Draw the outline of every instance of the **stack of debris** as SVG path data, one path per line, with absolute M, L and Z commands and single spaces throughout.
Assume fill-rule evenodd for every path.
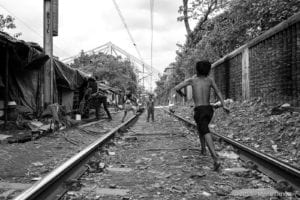
M 42 114 L 42 116 L 38 119 L 34 118 L 30 115 L 27 114 L 31 111 L 26 112 L 26 107 L 18 106 L 17 107 L 15 112 L 16 116 L 16 121 L 9 121 L 9 122 L 4 129 L 4 124 L 0 125 L 0 127 L 7 136 L 5 139 L 10 139 L 6 142 L 12 143 L 17 142 L 24 142 L 38 138 L 45 134 L 55 132 L 53 131 L 62 130 L 68 127 L 71 127 L 78 124 L 80 122 L 71 119 L 70 113 L 67 113 L 65 108 L 56 103 L 48 106 Z

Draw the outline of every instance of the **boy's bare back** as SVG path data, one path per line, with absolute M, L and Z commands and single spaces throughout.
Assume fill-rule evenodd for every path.
M 193 98 L 195 106 L 208 105 L 210 105 L 210 90 L 212 86 L 212 79 L 211 79 L 208 77 L 201 77 L 195 76 L 189 81 L 191 82 L 190 85 L 192 86 L 192 90 Z
M 186 86 L 191 85 L 192 86 L 192 90 L 193 98 L 195 106 L 208 105 L 210 105 L 210 97 L 211 89 L 212 87 L 219 97 L 222 103 L 223 101 L 223 99 L 213 79 L 210 78 L 205 76 L 193 76 L 192 78 L 186 79 L 186 80 L 175 87 L 175 90 L 178 91 L 182 88 Z
M 178 94 L 182 96 L 187 96 L 180 90 L 188 85 L 192 85 L 193 97 L 195 107 L 200 106 L 210 105 L 210 99 L 211 89 L 212 87 L 214 91 L 217 95 L 220 100 L 221 104 L 223 108 L 226 112 L 229 112 L 229 110 L 224 103 L 224 100 L 221 93 L 216 84 L 214 80 L 209 77 L 208 76 L 211 68 L 211 64 L 207 61 L 200 61 L 196 64 L 196 68 L 197 74 L 192 77 L 188 79 L 187 79 L 179 84 L 174 88 L 177 92 Z

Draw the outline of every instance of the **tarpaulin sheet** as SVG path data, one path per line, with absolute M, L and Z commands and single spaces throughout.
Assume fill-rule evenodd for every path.
M 22 105 L 28 108 L 31 112 L 35 112 L 37 109 L 37 99 L 40 98 L 39 93 L 39 74 L 41 68 L 50 57 L 41 52 L 42 48 L 35 44 L 27 43 L 21 40 L 17 40 L 3 32 L 0 32 L 0 43 L 5 45 L 1 45 L 1 61 L 5 60 L 5 52 L 8 51 L 9 59 L 9 75 L 8 79 L 9 99 L 15 101 L 18 105 Z M 5 74 L 5 62 L 1 62 L 0 69 L 0 75 L 4 80 Z M 1 97 L 4 98 L 4 96 Z
M 39 84 L 43 75 L 41 70 L 45 63 L 49 60 L 49 56 L 44 54 L 42 49 L 37 43 L 27 43 L 21 40 L 16 39 L 3 32 L 0 31 L 0 61 L 1 59 L 0 68 L 0 98 L 4 99 L 3 89 L 1 93 L 1 87 L 3 88 L 4 84 L 5 70 L 5 66 L 6 52 L 9 51 L 9 75 L 8 79 L 9 83 L 8 87 L 9 89 L 9 100 L 16 101 L 17 104 L 25 107 L 32 112 L 36 112 L 38 108 L 38 103 L 41 97 L 39 92 L 42 88 Z M 86 82 L 88 78 L 87 76 L 77 70 L 71 68 L 58 60 L 54 59 L 53 63 L 54 71 L 55 71 L 53 84 L 54 92 L 54 101 L 57 102 L 57 88 L 61 87 L 70 90 L 75 90 L 81 88 Z M 71 101 L 69 97 L 69 101 Z
M 44 64 L 49 58 L 49 56 L 44 54 L 41 47 L 38 44 L 34 43 L 27 43 L 21 40 L 17 40 L 14 38 L 5 33 L 1 32 L 0 33 L 0 43 L 6 43 L 6 44 L 9 49 L 9 67 L 10 71 L 21 71 L 26 69 L 27 70 L 39 68 L 44 65 Z M 5 65 L 1 65 L 2 68 Z
M 39 78 L 39 70 L 28 70 L 21 73 L 19 73 L 9 74 L 9 99 L 15 101 L 18 105 L 22 105 L 28 108 L 32 113 L 36 111 L 37 110 L 39 95 L 39 84 L 38 86 Z
M 63 107 L 64 105 L 66 109 L 66 113 L 70 113 L 71 112 L 73 108 L 73 104 L 74 92 L 70 90 L 63 89 L 61 90 L 62 98 L 61 96 L 62 100 L 61 104 Z
M 85 76 L 77 70 L 70 67 L 66 65 L 60 61 L 54 59 L 54 70 L 55 68 L 57 86 L 70 89 L 71 90 L 75 90 L 81 88 L 83 84 L 87 81 L 88 77 L 86 76 Z

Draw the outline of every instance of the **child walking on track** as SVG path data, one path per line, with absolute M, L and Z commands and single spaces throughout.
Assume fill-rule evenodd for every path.
M 125 96 L 124 101 L 124 114 L 121 122 L 123 123 L 126 117 L 128 112 L 131 111 L 135 114 L 135 110 L 132 104 L 134 103 L 134 101 L 132 97 L 132 95 L 129 91 Z
M 217 87 L 213 79 L 209 78 L 208 76 L 210 72 L 211 68 L 211 63 L 208 61 L 199 61 L 196 65 L 196 75 L 191 78 L 187 79 L 181 83 L 176 86 L 175 89 L 178 94 L 182 96 L 187 96 L 180 90 L 188 85 L 192 85 L 192 94 L 195 107 L 194 110 L 194 117 L 197 127 L 201 145 L 201 150 L 202 154 L 206 154 L 205 144 L 207 144 L 212 157 L 214 161 L 214 170 L 217 171 L 220 167 L 221 164 L 215 150 L 214 144 L 208 126 L 212 118 L 214 113 L 213 108 L 210 104 L 210 98 L 211 88 L 213 88 L 221 102 L 223 109 L 227 112 L 230 110 L 225 106 L 223 98 L 221 93 Z

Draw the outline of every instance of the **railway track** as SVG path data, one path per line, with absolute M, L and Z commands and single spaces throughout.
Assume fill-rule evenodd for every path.
M 51 172 L 31 187 L 13 199 L 18 200 L 49 200 L 60 199 L 68 189 L 69 185 L 75 180 L 82 176 L 88 169 L 86 165 L 90 158 L 92 158 L 97 151 L 106 144 L 109 140 L 115 136 L 118 132 L 123 131 L 129 127 L 136 122 L 138 118 L 141 113 L 139 113 L 131 117 L 126 121 L 113 129 L 101 137 L 81 151 L 72 157 L 64 163 Z
M 246 162 L 247 166 L 252 169 L 255 169 L 263 173 L 277 182 L 278 186 L 283 189 L 293 191 L 291 190 L 296 190 L 300 191 L 300 169 L 294 167 L 289 164 L 279 160 L 276 158 L 259 151 L 227 137 L 216 133 L 211 133 L 215 136 L 229 144 L 233 146 L 237 151 L 243 161 Z M 183 122 L 188 126 L 196 130 L 196 124 L 180 116 L 165 109 L 162 109 L 167 113 L 172 116 Z
M 50 173 L 41 180 L 15 198 L 17 200 L 87 199 L 103 199 L 107 200 L 126 199 L 228 199 L 228 195 L 232 195 L 229 199 L 235 199 L 234 193 L 242 188 L 253 188 L 259 183 L 259 187 L 270 189 L 270 184 L 257 179 L 257 175 L 253 174 L 253 170 L 248 170 L 245 176 L 239 172 L 235 175 L 225 170 L 221 173 L 213 172 L 211 158 L 207 156 L 200 156 L 198 140 L 194 135 L 189 134 L 188 130 L 180 121 L 184 121 L 188 127 L 196 128 L 193 123 L 181 117 L 164 110 L 156 109 L 157 122 L 147 123 L 145 115 L 132 117 L 100 138 Z M 237 148 L 241 159 L 245 160 L 252 169 L 257 169 L 283 184 L 298 190 L 299 170 L 291 168 L 286 170 L 286 165 L 272 166 L 264 163 L 276 162 L 276 158 L 263 159 L 267 156 L 255 150 L 249 151 L 247 147 L 227 138 L 214 134 Z M 85 173 L 89 167 L 85 164 L 96 158 L 96 163 L 105 165 L 103 170 Z M 105 145 L 118 132 L 134 124 L 122 139 L 118 137 L 113 141 L 114 145 Z M 225 159 L 223 164 L 227 169 L 240 167 L 241 163 L 236 160 Z M 267 196 L 259 199 L 269 199 Z M 293 180 L 289 179 L 294 174 Z

